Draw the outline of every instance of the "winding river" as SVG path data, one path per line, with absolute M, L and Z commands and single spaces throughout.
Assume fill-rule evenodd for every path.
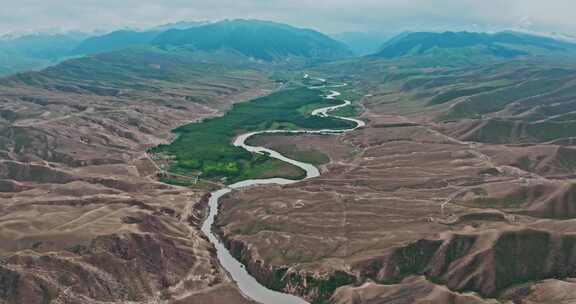
M 211 193 L 209 201 L 209 214 L 202 226 L 202 230 L 216 248 L 218 261 L 227 271 L 245 296 L 257 302 L 265 304 L 305 304 L 309 303 L 298 297 L 270 290 L 256 281 L 247 271 L 244 266 L 233 257 L 219 238 L 212 229 L 218 211 L 219 199 L 234 190 L 253 186 L 270 184 L 279 185 L 289 185 L 300 181 L 280 178 L 270 178 L 268 179 L 254 179 L 241 181 Z M 312 115 L 323 117 L 329 116 L 352 122 L 356 124 L 354 128 L 339 130 L 335 129 L 313 130 L 269 130 L 246 133 L 237 137 L 233 144 L 250 152 L 264 154 L 293 165 L 305 170 L 307 179 L 318 177 L 321 173 L 315 166 L 288 158 L 277 152 L 263 147 L 255 147 L 247 145 L 246 142 L 250 137 L 261 134 L 287 133 L 298 134 L 341 134 L 365 126 L 363 121 L 351 118 L 328 115 L 334 110 L 351 105 L 350 101 L 345 100 L 342 104 L 313 110 Z M 310 88 L 319 89 L 324 88 L 333 89 L 344 86 L 347 84 L 327 85 L 324 79 L 318 79 L 326 85 Z M 324 98 L 332 100 L 341 95 L 338 91 L 333 90 Z

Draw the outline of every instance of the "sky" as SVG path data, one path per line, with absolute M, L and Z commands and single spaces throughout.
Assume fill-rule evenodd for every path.
M 504 29 L 519 29 L 538 32 L 555 32 L 576 35 L 576 1 L 572 0 L 0 0 L 0 33 L 23 32 L 54 30 L 78 30 L 82 31 L 107 30 L 122 27 L 138 28 L 179 21 L 219 20 L 224 19 L 247 18 L 268 20 L 288 23 L 296 26 L 312 28 L 328 33 L 364 31 L 373 32 L 391 32 L 426 30 L 434 31 L 449 30 L 466 30 L 489 31 Z

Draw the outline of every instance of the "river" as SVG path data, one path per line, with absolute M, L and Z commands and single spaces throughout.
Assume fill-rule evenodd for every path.
M 277 185 L 289 185 L 300 181 L 280 178 L 270 178 L 268 179 L 254 179 L 241 181 L 211 193 L 209 201 L 209 213 L 201 229 L 207 236 L 216 249 L 219 262 L 229 274 L 244 295 L 250 299 L 263 304 L 308 304 L 305 300 L 295 296 L 271 290 L 262 285 L 248 273 L 245 267 L 233 257 L 212 229 L 218 211 L 219 199 L 223 196 L 237 189 L 260 185 L 272 184 Z M 334 110 L 351 105 L 350 101 L 345 100 L 342 104 L 313 110 L 312 115 L 323 117 L 329 116 L 356 123 L 354 128 L 342 130 L 331 129 L 317 130 L 269 130 L 246 133 L 237 137 L 233 144 L 250 152 L 256 153 L 267 154 L 271 157 L 291 164 L 305 170 L 307 179 L 318 177 L 320 173 L 319 169 L 310 164 L 294 160 L 286 157 L 276 151 L 262 147 L 247 146 L 246 141 L 253 136 L 263 134 L 287 133 L 296 134 L 341 134 L 365 126 L 363 121 L 351 118 L 328 115 Z M 347 84 L 337 84 L 312 87 L 317 89 L 322 88 L 332 89 L 345 86 Z M 341 95 L 338 91 L 333 90 L 324 98 L 332 100 Z M 322 78 L 317 80 L 325 82 Z

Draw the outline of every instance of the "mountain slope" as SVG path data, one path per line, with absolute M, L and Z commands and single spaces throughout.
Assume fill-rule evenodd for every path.
M 333 38 L 344 43 L 349 46 L 354 53 L 362 56 L 372 54 L 378 51 L 382 45 L 382 41 L 385 41 L 393 35 L 382 34 L 384 33 L 360 32 L 345 32 L 332 35 Z
M 152 43 L 164 48 L 179 47 L 204 51 L 231 50 L 246 56 L 268 61 L 273 61 L 290 57 L 299 57 L 319 59 L 333 59 L 346 57 L 352 55 L 351 51 L 343 44 L 334 40 L 323 34 L 312 30 L 297 28 L 282 24 L 270 22 L 250 20 L 230 20 L 184 30 L 170 30 L 158 36 Z
M 86 34 L 80 33 L 56 34 L 40 34 L 42 33 L 13 38 L 8 38 L 0 39 L 0 76 L 31 69 L 39 69 L 64 59 L 69 53 L 73 49 L 86 37 Z
M 159 35 L 162 31 L 145 31 L 141 32 L 125 30 L 118 30 L 120 31 L 115 31 L 102 36 L 92 37 L 85 40 L 76 47 L 72 52 L 73 55 L 82 55 L 99 53 L 116 50 L 138 45 L 144 45 L 148 44 Z
M 83 33 L 77 33 L 74 32 L 66 34 L 38 34 L 28 35 L 12 39 L 0 40 L 0 47 L 11 49 L 29 57 L 41 59 L 53 59 L 65 56 L 73 48 L 84 39 L 87 35 Z
M 131 30 L 119 30 L 108 33 L 104 35 L 91 37 L 81 42 L 71 53 L 73 55 L 83 55 L 101 53 L 137 46 L 148 45 L 160 34 L 166 31 L 176 29 L 186 29 L 206 24 L 205 22 L 177 22 L 175 23 L 165 24 L 141 31 Z
M 161 51 L 150 48 L 130 49 L 73 59 L 39 72 L 20 73 L 0 80 L 0 234 L 0 303 L 112 303 L 150 303 L 158 301 L 159 294 L 166 303 L 229 303 L 248 304 L 217 263 L 211 245 L 198 229 L 207 203 L 207 190 L 171 186 L 157 182 L 158 167 L 144 153 L 149 147 L 171 141 L 170 130 L 182 124 L 217 115 L 219 109 L 233 102 L 258 96 L 276 87 L 260 71 L 197 63 L 189 54 Z
M 566 52 L 576 50 L 576 44 L 555 40 L 551 38 L 512 32 L 500 32 L 495 34 L 466 32 L 446 32 L 442 33 L 416 32 L 402 34 L 384 44 L 379 52 L 372 56 L 389 59 L 404 57 L 425 56 L 442 56 L 447 59 L 448 55 L 471 55 L 498 58 L 513 58 L 528 55 L 536 55 L 553 52 Z

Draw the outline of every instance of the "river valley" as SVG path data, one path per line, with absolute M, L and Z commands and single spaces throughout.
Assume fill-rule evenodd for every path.
M 207 236 L 216 249 L 219 262 L 226 270 L 245 296 L 260 303 L 281 304 L 298 304 L 309 303 L 300 298 L 271 290 L 260 284 L 255 278 L 251 276 L 243 265 L 235 259 L 212 229 L 216 217 L 218 213 L 219 199 L 231 192 L 243 188 L 267 184 L 284 185 L 300 182 L 300 181 L 281 178 L 271 178 L 267 179 L 253 179 L 241 181 L 211 193 L 209 201 L 209 214 L 201 229 Z M 310 130 L 269 130 L 246 133 L 237 137 L 233 144 L 253 153 L 267 154 L 271 157 L 298 167 L 306 172 L 305 180 L 320 176 L 320 171 L 313 165 L 288 158 L 273 150 L 262 147 L 256 147 L 245 144 L 247 140 L 253 136 L 264 134 L 286 133 L 297 134 L 307 133 L 312 134 L 339 134 L 357 129 L 366 125 L 363 121 L 351 118 L 336 116 L 331 116 L 336 118 L 352 122 L 356 124 L 354 128 L 342 130 L 336 129 Z M 330 112 L 350 105 L 351 101 L 345 100 L 342 104 L 334 106 L 318 108 L 313 111 L 311 115 L 322 117 L 328 117 Z M 332 100 L 341 95 L 339 91 L 331 90 L 325 99 Z M 327 85 L 323 88 L 332 88 L 344 86 L 345 84 L 340 85 Z

